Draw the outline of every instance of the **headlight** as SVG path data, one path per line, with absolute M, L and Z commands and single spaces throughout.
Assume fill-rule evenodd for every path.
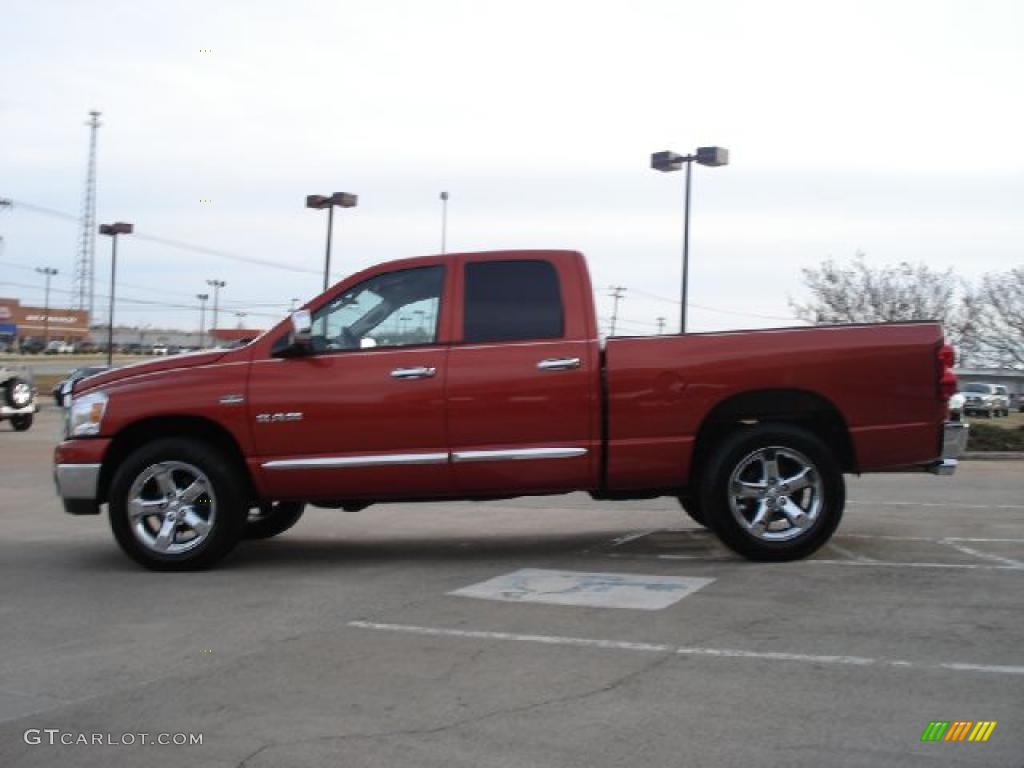
M 93 392 L 73 400 L 68 412 L 66 431 L 66 437 L 72 437 L 94 435 L 99 434 L 109 397 L 103 392 Z
M 24 408 L 31 404 L 33 394 L 31 386 L 26 382 L 18 380 L 13 385 L 11 392 L 11 400 L 15 408 Z

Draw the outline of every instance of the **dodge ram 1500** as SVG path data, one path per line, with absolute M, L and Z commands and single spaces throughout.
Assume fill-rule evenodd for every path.
M 64 438 L 55 451 L 55 478 L 67 512 L 94 515 L 106 503 L 114 536 L 127 555 L 152 569 L 173 570 L 211 566 L 244 538 L 275 536 L 297 522 L 306 504 L 356 510 L 380 501 L 479 499 L 587 491 L 597 500 L 676 496 L 688 514 L 748 559 L 776 561 L 806 557 L 829 539 L 840 521 L 845 499 L 844 473 L 923 470 L 951 475 L 965 438 L 965 424 L 945 424 L 947 401 L 956 388 L 952 351 L 931 321 L 599 339 L 590 280 L 582 254 L 569 251 L 512 251 L 423 257 L 386 263 L 352 275 L 243 348 L 165 358 L 102 373 L 79 382 L 71 393 Z

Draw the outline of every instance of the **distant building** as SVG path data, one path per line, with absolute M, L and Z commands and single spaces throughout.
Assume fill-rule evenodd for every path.
M 211 329 L 209 333 L 214 345 L 225 346 L 229 344 L 246 343 L 256 338 L 265 331 L 258 329 L 231 328 L 233 329 L 222 328 L 220 329 Z
M 42 307 L 23 305 L 18 299 L 0 297 L 0 335 L 8 340 L 37 338 L 42 340 L 47 334 L 50 340 L 76 341 L 86 338 L 89 332 L 89 316 L 87 311 L 52 308 L 48 310 Z

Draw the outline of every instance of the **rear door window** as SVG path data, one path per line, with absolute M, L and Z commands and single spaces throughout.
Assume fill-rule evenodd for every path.
M 564 313 L 558 276 L 554 266 L 547 261 L 512 260 L 504 261 L 470 262 L 465 265 L 464 317 L 463 340 L 467 342 L 486 342 L 551 339 L 563 338 L 564 332 Z

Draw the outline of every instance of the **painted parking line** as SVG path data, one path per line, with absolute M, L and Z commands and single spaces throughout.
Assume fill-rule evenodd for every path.
M 995 562 L 1007 567 L 1024 569 L 1024 562 L 979 550 L 965 545 L 950 539 L 945 539 L 938 542 L 952 548 L 961 553 L 981 559 Z
M 710 578 L 683 577 L 614 573 L 599 573 L 525 568 L 453 591 L 448 595 L 511 602 L 644 610 L 662 610 L 714 581 Z
M 891 562 L 874 560 L 870 561 L 856 560 L 845 560 L 810 558 L 799 562 L 822 565 L 839 565 L 873 567 L 933 568 L 942 569 L 1009 571 L 1024 572 L 1024 565 L 1008 565 L 960 563 L 914 562 Z
M 967 544 L 984 543 L 1001 543 L 1024 544 L 1024 539 L 971 537 L 929 537 L 858 534 L 836 534 L 827 546 L 841 558 L 811 557 L 800 562 L 822 565 L 851 565 L 893 568 L 925 568 L 1024 572 L 1024 561 L 986 552 Z M 699 562 L 740 562 L 738 557 L 727 552 L 709 532 L 703 530 L 681 529 L 663 529 L 654 531 L 641 531 L 618 537 L 605 545 L 605 555 L 612 558 L 625 558 L 692 561 Z M 902 541 L 934 544 L 942 548 L 951 549 L 980 561 L 976 563 L 956 563 L 928 561 L 892 561 L 880 560 L 844 547 L 839 541 L 848 539 L 858 541 Z M 655 551 L 636 551 L 637 547 L 643 547 L 646 536 L 659 536 L 659 541 L 651 545 Z M 665 539 L 678 536 L 678 546 L 666 545 Z M 683 549 L 684 553 L 658 550 L 670 548 Z M 706 545 L 706 549 L 694 548 L 693 544 Z
M 849 500 L 845 503 L 852 505 L 871 506 L 896 506 L 964 509 L 974 509 L 987 510 L 991 509 L 1012 510 L 1024 510 L 1024 505 L 1014 505 L 998 504 L 988 505 L 946 502 L 916 502 L 885 500 L 872 501 L 868 500 Z
M 685 656 L 791 662 L 824 665 L 889 667 L 916 670 L 944 670 L 960 672 L 1024 676 L 1024 666 L 982 664 L 962 662 L 922 662 L 843 655 L 821 655 L 783 652 L 677 646 L 666 644 L 620 641 L 566 636 L 530 634 L 409 625 L 363 621 L 350 621 L 346 625 L 353 628 L 426 636 L 530 643 L 546 645 L 591 648 L 619 651 L 669 654 Z

